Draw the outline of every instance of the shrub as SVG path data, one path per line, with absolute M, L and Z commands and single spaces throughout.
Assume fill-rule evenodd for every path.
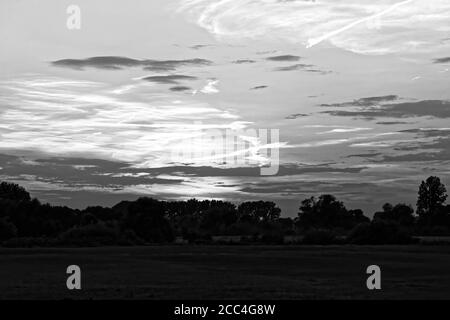
M 259 236 L 256 232 L 255 234 L 251 235 L 241 236 L 240 239 L 240 243 L 243 244 L 251 244 L 256 243 L 258 242 L 260 237 Z
M 380 221 L 375 221 L 371 223 L 363 223 L 358 225 L 352 230 L 347 238 L 348 242 L 352 244 L 368 244 L 372 245 L 395 244 L 408 244 L 413 242 L 413 240 L 409 233 L 400 228 L 400 227 L 397 223 Z
M 58 239 L 42 237 L 16 237 L 5 241 L 2 244 L 3 247 L 14 248 L 22 248 L 43 247 L 53 247 L 58 245 L 59 243 Z
M 119 233 L 117 229 L 104 225 L 106 224 L 98 223 L 79 227 L 75 227 L 61 234 L 61 240 L 62 244 L 68 245 L 83 246 L 91 246 L 110 245 L 117 244 L 119 240 Z
M 284 242 L 284 236 L 282 232 L 273 231 L 269 231 L 264 233 L 261 238 L 261 242 L 265 244 L 283 244 Z
M 187 241 L 191 244 L 207 244 L 212 242 L 212 236 L 209 234 L 204 233 L 200 232 L 192 231 L 190 231 L 183 234 L 183 239 Z
M 333 231 L 325 229 L 314 229 L 316 230 L 311 230 L 306 233 L 305 236 L 302 241 L 302 244 L 319 245 L 328 245 L 337 243 L 337 239 L 335 234 Z

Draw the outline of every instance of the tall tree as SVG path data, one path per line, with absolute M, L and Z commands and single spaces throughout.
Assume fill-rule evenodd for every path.
M 446 190 L 445 186 L 441 182 L 439 178 L 434 176 L 430 176 L 427 180 L 422 182 L 419 188 L 417 206 L 417 213 L 421 218 L 428 217 L 436 213 L 438 209 L 440 209 L 446 200 L 447 198 Z

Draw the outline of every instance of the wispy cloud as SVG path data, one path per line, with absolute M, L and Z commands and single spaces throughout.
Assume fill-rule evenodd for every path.
M 142 78 L 142 80 L 162 84 L 177 84 L 181 81 L 190 80 L 196 80 L 197 78 L 193 76 L 181 75 L 163 75 L 159 76 L 149 76 Z
M 78 156 L 128 162 L 143 166 L 157 166 L 166 165 L 172 161 L 172 153 L 184 149 L 185 138 L 201 136 L 206 129 L 228 129 L 233 130 L 245 128 L 249 123 L 239 120 L 239 116 L 186 96 L 182 100 L 174 101 L 172 96 L 161 94 L 150 96 L 140 96 L 139 92 L 132 95 L 119 95 L 114 93 L 110 86 L 99 83 L 49 78 L 41 77 L 37 79 L 20 79 L 0 83 L 0 89 L 3 93 L 0 99 L 2 106 L 0 110 L 0 150 L 20 150 L 56 156 Z M 160 80 L 169 83 L 175 79 L 164 79 Z M 215 146 L 204 145 L 203 148 L 215 148 Z M 91 93 L 94 85 L 96 89 L 95 94 Z
M 446 0 L 427 1 L 423 0 L 383 0 L 379 1 L 359 0 L 337 1 L 333 0 L 313 1 L 304 0 L 290 1 L 269 0 L 265 1 L 239 0 L 181 0 L 179 11 L 187 13 L 191 19 L 210 32 L 220 38 L 234 39 L 251 38 L 273 38 L 301 44 L 310 47 L 325 41 L 344 49 L 365 54 L 382 54 L 398 52 L 431 52 L 442 49 L 443 45 L 450 45 L 446 42 L 442 43 L 442 39 L 448 37 L 448 22 L 450 18 L 450 3 Z
M 112 56 L 103 56 L 99 57 L 94 57 L 83 59 L 64 59 L 51 62 L 53 66 L 69 68 L 78 70 L 82 70 L 87 67 L 108 70 L 118 70 L 131 67 L 141 67 L 145 70 L 162 72 L 173 71 L 182 66 L 203 66 L 213 64 L 209 60 L 197 58 L 193 59 L 177 60 L 153 60 L 149 59 L 141 60 L 126 57 Z
M 266 58 L 266 60 L 273 61 L 289 61 L 289 62 L 301 60 L 299 56 L 291 55 L 280 55 L 278 56 L 274 56 Z
M 170 90 L 175 92 L 179 92 L 190 91 L 192 90 L 192 88 L 185 86 L 174 86 L 176 87 L 171 87 Z
M 358 25 L 372 20 L 377 19 L 405 5 L 410 4 L 413 0 L 408 0 L 399 2 L 385 9 L 378 13 L 359 19 L 348 24 L 336 30 L 334 30 L 319 37 L 315 38 L 308 39 L 307 44 L 307 48 L 312 47 L 326 40 L 336 36 Z
M 220 92 L 218 88 L 217 87 L 219 83 L 219 80 L 214 79 L 210 79 L 206 85 L 199 91 L 202 93 L 206 94 L 210 94 L 219 93 Z
M 372 128 L 337 128 L 328 131 L 322 132 L 317 133 L 320 134 L 328 134 L 343 133 L 356 132 L 372 130 Z
M 425 117 L 427 116 L 439 118 L 450 118 L 450 101 L 434 100 L 392 103 L 391 100 L 379 101 L 379 102 L 370 100 L 373 98 L 367 98 L 345 103 L 328 105 L 321 105 L 325 107 L 338 107 L 346 110 L 338 110 L 324 111 L 321 113 L 326 113 L 334 116 L 353 117 L 358 117 L 372 119 L 383 117 L 397 118 L 420 117 Z

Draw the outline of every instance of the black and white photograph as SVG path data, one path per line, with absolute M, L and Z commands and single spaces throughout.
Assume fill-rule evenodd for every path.
M 0 300 L 117 300 L 180 301 L 167 311 L 175 319 L 199 319 L 222 315 L 272 319 L 282 301 L 339 300 L 450 300 L 450 20 L 450 0 L 0 0 Z M 199 302 L 221 301 L 216 307 Z

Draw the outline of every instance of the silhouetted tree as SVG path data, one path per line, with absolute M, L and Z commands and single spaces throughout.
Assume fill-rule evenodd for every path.
M 211 234 L 217 234 L 224 233 L 228 227 L 237 222 L 238 216 L 236 209 L 234 205 L 223 205 L 219 206 L 214 206 L 205 211 L 202 218 L 200 227 L 204 230 Z
M 31 199 L 30 194 L 22 187 L 16 184 L 4 182 L 0 182 L 0 199 L 5 199 L 21 201 L 30 201 Z
M 363 211 L 360 209 L 351 209 L 353 210 L 348 210 L 348 223 L 349 227 L 351 224 L 352 226 L 360 223 L 369 222 L 370 220 L 369 218 L 365 216 Z
M 302 200 L 297 219 L 280 218 L 281 211 L 273 201 L 253 201 L 241 203 L 237 209 L 234 203 L 218 200 L 161 201 L 148 198 L 141 198 L 135 201 L 124 201 L 111 208 L 89 207 L 82 211 L 74 209 L 43 204 L 36 199 L 32 199 L 27 191 L 18 185 L 4 182 L 0 184 L 0 241 L 3 245 L 36 246 L 64 244 L 75 245 L 111 245 L 122 244 L 126 245 L 167 242 L 173 241 L 176 234 L 192 242 L 210 241 L 214 235 L 241 235 L 252 241 L 282 244 L 285 236 L 300 231 L 307 236 L 304 243 L 342 243 L 344 236 L 350 235 L 349 241 L 355 243 L 405 243 L 411 240 L 409 236 L 412 231 L 425 235 L 442 235 L 450 233 L 450 205 L 444 205 L 447 196 L 445 187 L 437 177 L 430 177 L 420 185 L 417 211 L 420 215 L 420 220 L 416 219 L 412 207 L 405 204 L 384 204 L 382 212 L 375 213 L 372 224 L 360 209 L 349 210 L 332 195 L 323 195 Z
M 300 229 L 321 228 L 330 229 L 337 228 L 350 229 L 359 223 L 370 220 L 364 216 L 362 210 L 347 210 L 342 202 L 338 201 L 333 195 L 322 195 L 318 198 L 313 197 L 303 200 L 299 209 L 300 210 L 298 214 L 297 225 Z
M 374 215 L 374 221 L 389 221 L 396 222 L 402 226 L 409 227 L 413 225 L 415 221 L 414 212 L 413 208 L 409 205 L 403 204 L 397 204 L 396 206 L 392 206 L 390 203 L 386 203 L 383 207 L 383 212 L 376 212 Z
M 153 242 L 157 243 L 173 241 L 174 236 L 172 227 L 166 217 L 165 204 L 164 202 L 149 198 L 141 198 L 134 202 L 123 202 L 113 208 L 113 209 L 121 211 L 124 218 L 123 225 L 124 229 L 130 229 L 134 231 L 137 236 L 148 242 Z
M 82 215 L 90 215 L 94 217 L 98 220 L 104 221 L 108 221 L 119 220 L 122 218 L 120 211 L 116 211 L 110 208 L 107 208 L 99 206 L 95 206 L 93 207 L 88 207 L 84 210 L 82 211 Z
M 266 201 L 254 201 L 252 202 L 245 202 L 240 204 L 238 208 L 239 218 L 241 221 L 254 222 L 268 222 L 275 221 L 279 218 L 281 213 L 281 209 L 277 207 L 274 202 Z
M 447 198 L 446 190 L 445 186 L 441 182 L 439 178 L 434 176 L 430 176 L 426 181 L 422 181 L 418 191 L 417 212 L 420 218 L 421 223 L 428 224 L 433 224 L 433 217 L 437 214 L 442 211 L 443 205 Z

